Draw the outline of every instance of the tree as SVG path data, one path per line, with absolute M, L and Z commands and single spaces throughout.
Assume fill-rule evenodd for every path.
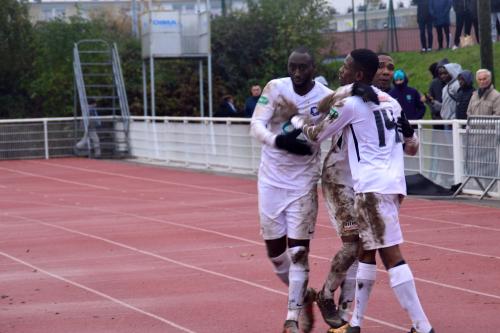
M 31 79 L 31 66 L 34 54 L 32 46 L 33 33 L 28 14 L 26 3 L 15 0 L 3 0 L 0 9 L 0 118 L 16 117 L 29 114 L 30 106 L 27 88 Z
M 248 80 L 257 81 L 262 84 L 273 78 L 287 76 L 286 63 L 289 54 L 296 46 L 303 45 L 318 53 L 326 44 L 321 32 L 328 27 L 329 19 L 329 13 L 326 1 L 320 0 L 262 0 L 257 2 L 249 0 L 247 12 L 232 13 L 225 17 L 217 17 L 212 22 L 212 46 L 215 81 L 223 83 L 224 87 L 216 86 L 215 94 L 220 97 L 228 92 L 238 96 L 239 102 L 248 95 Z
M 116 42 L 122 55 L 122 64 L 129 100 L 133 100 L 136 95 L 142 96 L 141 79 L 140 47 L 139 42 L 134 40 L 130 35 L 130 24 L 124 24 L 111 19 L 104 14 L 87 20 L 77 16 L 66 19 L 56 19 L 51 21 L 38 23 L 35 27 L 34 47 L 36 48 L 36 54 L 34 58 L 33 79 L 29 87 L 31 99 L 33 103 L 33 114 L 46 117 L 57 116 L 73 116 L 73 99 L 74 95 L 73 84 L 74 77 L 73 68 L 73 48 L 75 43 L 83 39 L 102 39 L 110 43 Z

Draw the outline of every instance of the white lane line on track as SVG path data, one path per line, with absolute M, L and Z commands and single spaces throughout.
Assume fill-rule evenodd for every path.
M 132 213 L 120 212 L 116 212 L 111 210 L 98 208 L 90 208 L 78 206 L 62 205 L 55 205 L 58 206 L 68 208 L 75 208 L 83 210 L 92 210 L 105 213 L 117 214 L 119 215 L 126 216 L 158 223 L 170 225 L 183 228 L 217 235 L 223 237 L 237 240 L 261 246 L 265 246 L 263 242 L 256 241 L 241 237 L 200 227 L 192 226 L 167 220 L 162 218 L 150 217 Z M 406 240 L 404 241 L 408 243 L 421 246 L 434 248 L 446 251 L 463 254 L 483 257 L 487 258 L 500 260 L 499 256 L 485 254 L 439 246 Z M 317 226 L 332 229 L 331 225 L 325 225 L 317 224 Z
M 160 260 L 205 273 L 238 282 L 267 291 L 287 297 L 288 293 L 249 281 L 221 273 L 178 261 L 173 259 L 131 246 L 95 235 L 75 230 L 39 220 L 17 215 L 4 214 L 28 221 L 31 221 L 36 223 L 82 236 L 105 242 L 128 250 L 156 258 Z M 135 310 L 148 315 L 155 316 L 156 319 L 160 319 L 167 320 L 139 309 L 106 295 L 71 281 L 50 272 L 42 270 L 45 273 L 56 278 L 83 288 L 109 299 L 113 301 L 117 301 L 121 304 Z M 371 317 L 365 316 L 366 319 L 380 324 L 406 332 L 407 328 L 398 325 Z M 2 252 L 0 254 L 8 257 L 16 261 L 16 258 Z M 38 269 L 34 266 L 25 262 L 21 262 L 33 268 Z M 182 327 L 177 325 L 177 329 Z M 193 332 L 188 330 L 185 332 Z M 173 323 L 169 321 L 167 323 Z
M 136 307 L 97 290 L 86 286 L 77 282 L 70 280 L 59 275 L 48 271 L 41 268 L 4 252 L 0 250 L 0 255 L 10 259 L 13 261 L 31 268 L 43 273 L 51 277 L 64 282 L 81 289 L 111 301 L 124 307 L 152 318 L 169 325 L 180 330 L 184 332 L 191 333 L 196 333 L 196 332 L 175 323 L 164 318 L 149 312 Z
M 423 217 L 416 216 L 412 215 L 403 214 L 399 214 L 400 217 L 412 218 L 415 219 L 427 221 L 435 222 L 454 225 L 460 226 L 469 227 L 477 229 L 492 231 L 500 232 L 500 228 L 487 227 L 470 224 L 461 223 L 448 221 L 435 218 Z
M 207 190 L 211 191 L 227 193 L 236 194 L 242 194 L 251 196 L 255 196 L 255 194 L 246 192 L 229 190 L 209 187 L 207 186 L 201 186 L 183 183 L 177 182 L 168 181 L 157 179 L 120 174 L 98 170 L 95 170 L 72 166 L 64 165 L 53 163 L 48 163 L 37 161 L 27 161 L 28 163 L 33 164 L 39 164 L 52 166 L 71 169 L 79 171 L 83 171 L 91 173 L 95 173 L 110 176 L 121 177 L 129 179 L 152 182 L 169 185 L 174 185 L 197 189 L 198 190 Z
M 43 162 L 39 161 L 27 161 L 28 163 L 35 164 L 40 164 L 64 168 L 73 169 L 75 170 L 101 174 L 118 177 L 122 177 L 132 179 L 143 180 L 153 182 L 161 183 L 165 183 L 171 185 L 175 185 L 182 186 L 191 187 L 199 189 L 210 190 L 222 192 L 229 192 L 227 190 L 204 186 L 198 186 L 175 182 L 169 182 L 150 178 L 138 177 L 116 173 L 102 171 L 72 166 L 65 165 L 54 163 Z M 499 228 L 486 227 L 469 224 L 458 223 L 434 218 L 419 217 L 417 216 L 400 213 L 399 216 L 418 219 L 422 220 L 435 222 L 455 225 L 472 227 L 478 229 L 500 232 Z M 245 192 L 237 191 L 229 191 L 231 193 L 243 194 L 251 196 L 257 196 L 257 194 Z
M 33 173 L 18 170 L 2 167 L 0 167 L 0 169 L 2 169 L 13 173 L 17 173 L 23 175 L 31 177 L 41 178 L 50 180 L 63 183 L 81 186 L 93 188 L 103 190 L 110 190 L 110 188 L 101 186 L 71 181 L 66 180 L 59 178 L 47 176 L 44 176 Z
M 199 227 L 187 225 L 184 223 L 179 223 L 167 220 L 163 218 L 150 217 L 132 213 L 122 212 L 118 212 L 107 209 L 96 208 L 92 208 L 77 206 L 67 205 L 45 204 L 48 205 L 53 205 L 66 208 L 76 208 L 82 210 L 92 210 L 105 213 L 108 213 L 131 217 L 174 226 L 218 235 L 222 237 L 229 238 L 253 244 L 263 246 L 263 242 L 256 241 L 225 233 Z M 500 260 L 498 256 L 462 250 L 446 247 L 437 246 L 413 241 L 405 240 L 405 242 L 421 246 L 429 247 L 451 252 L 487 258 Z M 318 224 L 315 226 L 332 229 L 332 225 L 326 225 Z M 8 199 L 0 199 L 0 201 L 4 201 Z M 467 226 L 459 226 L 462 227 L 469 227 Z M 135 200 L 141 200 L 140 198 Z
M 405 241 L 404 242 L 425 247 L 428 247 L 441 250 L 449 251 L 457 253 L 471 255 L 489 258 L 500 260 L 500 256 L 489 255 L 476 252 L 466 251 L 455 249 L 444 247 L 433 245 L 428 244 L 419 242 L 411 241 L 405 239 Z
M 124 215 L 130 216 L 160 223 L 165 224 L 173 225 L 203 232 L 215 234 L 224 237 L 234 239 L 253 244 L 261 246 L 265 246 L 263 242 L 259 242 L 228 234 L 207 229 L 191 226 L 187 226 L 174 222 L 170 222 L 160 219 L 146 217 L 134 214 L 122 213 Z M 500 299 L 499 295 L 492 294 L 448 284 L 425 279 L 416 277 L 413 278 L 416 280 L 425 283 L 450 289 L 456 290 L 467 293 L 489 297 L 496 299 Z M 4 215 L 7 215 L 33 221 L 37 223 L 45 224 L 47 223 L 45 222 L 21 216 L 4 213 Z M 330 261 L 331 258 L 310 254 L 310 257 L 323 260 Z M 67 228 L 62 227 L 51 224 L 46 224 L 48 225 L 64 230 Z M 379 271 L 388 274 L 384 269 L 376 269 Z M 97 209 L 98 211 L 111 212 L 108 210 L 102 210 Z M 76 233 L 81 233 L 77 231 L 73 231 Z

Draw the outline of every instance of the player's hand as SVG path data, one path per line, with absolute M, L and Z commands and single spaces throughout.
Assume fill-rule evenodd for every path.
M 303 117 L 297 116 L 293 116 L 290 121 L 292 125 L 295 129 L 302 129 L 305 124 L 305 121 Z
M 402 133 L 404 138 L 408 138 L 413 137 L 414 133 L 414 130 L 410 124 L 404 112 L 402 112 L 400 117 L 399 117 L 397 121 L 397 125 Z
M 275 145 L 280 149 L 285 150 L 293 154 L 300 155 L 312 155 L 312 151 L 310 146 L 304 141 L 297 139 L 297 136 L 303 131 L 299 129 L 295 129 L 295 130 L 289 133 L 285 134 L 278 134 L 275 140 Z
M 355 96 L 360 96 L 366 102 L 372 102 L 378 105 L 380 104 L 379 100 L 377 95 L 371 86 L 367 84 L 360 82 L 355 82 L 352 87 L 352 95 Z

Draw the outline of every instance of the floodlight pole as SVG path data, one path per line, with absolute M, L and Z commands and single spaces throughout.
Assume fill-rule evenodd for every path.
M 138 38 L 139 36 L 138 27 L 137 8 L 137 4 L 136 0 L 132 0 L 131 2 L 131 6 L 132 24 L 132 31 L 133 37 Z
M 209 40 L 207 60 L 208 82 L 208 101 L 209 113 L 209 117 L 213 117 L 212 94 L 212 64 L 211 57 L 212 59 L 211 50 L 211 44 L 210 40 Z M 211 36 L 211 26 L 210 19 L 211 7 L 210 0 L 206 0 L 207 9 L 208 13 L 208 35 Z
M 150 46 L 149 44 L 150 54 L 150 74 L 151 88 L 150 86 L 151 92 L 151 116 L 154 117 L 156 116 L 155 107 L 155 86 L 154 65 L 154 58 L 152 46 L 152 40 L 151 36 L 153 31 L 152 24 L 152 13 L 153 7 L 152 0 L 149 0 L 149 22 L 150 36 L 149 40 Z
M 354 0 L 352 0 L 352 17 L 353 21 L 352 24 L 353 42 L 353 49 L 356 49 L 356 40 L 355 25 L 356 27 L 355 18 L 355 13 Z
M 142 59 L 142 67 L 143 87 L 143 107 L 144 117 L 147 117 L 148 113 L 148 105 L 147 86 L 147 73 L 145 61 L 146 60 Z
M 491 9 L 490 0 L 478 0 L 477 3 L 478 18 L 479 24 L 480 50 L 481 68 L 487 69 L 491 71 L 492 75 L 492 81 L 494 84 L 494 59 L 492 43 L 490 20 L 491 20 Z
M 203 72 L 203 59 L 200 59 L 199 62 L 199 103 L 200 117 L 204 117 L 205 113 L 204 106 L 204 93 Z M 198 23 L 198 29 L 200 29 L 201 25 L 200 19 L 201 15 L 201 4 L 200 0 L 197 0 Z
M 365 48 L 368 48 L 368 44 L 367 29 L 367 16 L 368 4 L 368 0 L 365 0 L 365 2 L 364 21 L 365 26 L 364 27 L 364 38 Z

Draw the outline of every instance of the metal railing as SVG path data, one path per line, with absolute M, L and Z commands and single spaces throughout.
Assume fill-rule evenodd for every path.
M 239 118 L 160 117 L 142 117 L 132 116 L 130 120 L 129 140 L 130 150 L 130 157 L 148 163 L 242 174 L 256 175 L 260 162 L 260 143 L 249 135 L 249 119 Z M 419 152 L 415 157 L 405 156 L 405 170 L 407 174 L 420 173 L 438 184 L 448 188 L 452 185 L 462 182 L 465 178 L 466 133 L 464 120 L 442 121 L 421 120 L 411 122 L 418 126 L 417 132 L 421 142 Z M 47 158 L 59 156 L 72 156 L 72 146 L 75 136 L 73 127 L 65 124 L 72 124 L 73 118 L 43 118 L 41 119 L 0 120 L 0 159 L 25 158 Z M 470 181 L 464 188 L 464 193 L 479 194 L 483 192 L 478 185 Z M 437 130 L 432 128 L 436 125 L 452 125 L 450 130 Z M 488 193 L 494 196 L 500 196 L 499 187 L 493 187 Z M 324 142 L 323 151 L 329 150 L 329 142 Z
M 475 180 L 477 186 L 482 190 L 481 199 L 487 194 L 500 179 L 500 117 L 496 116 L 472 116 L 467 121 L 467 126 L 465 138 L 465 168 L 464 172 L 465 180 L 455 193 L 454 197 L 459 194 L 471 179 Z

